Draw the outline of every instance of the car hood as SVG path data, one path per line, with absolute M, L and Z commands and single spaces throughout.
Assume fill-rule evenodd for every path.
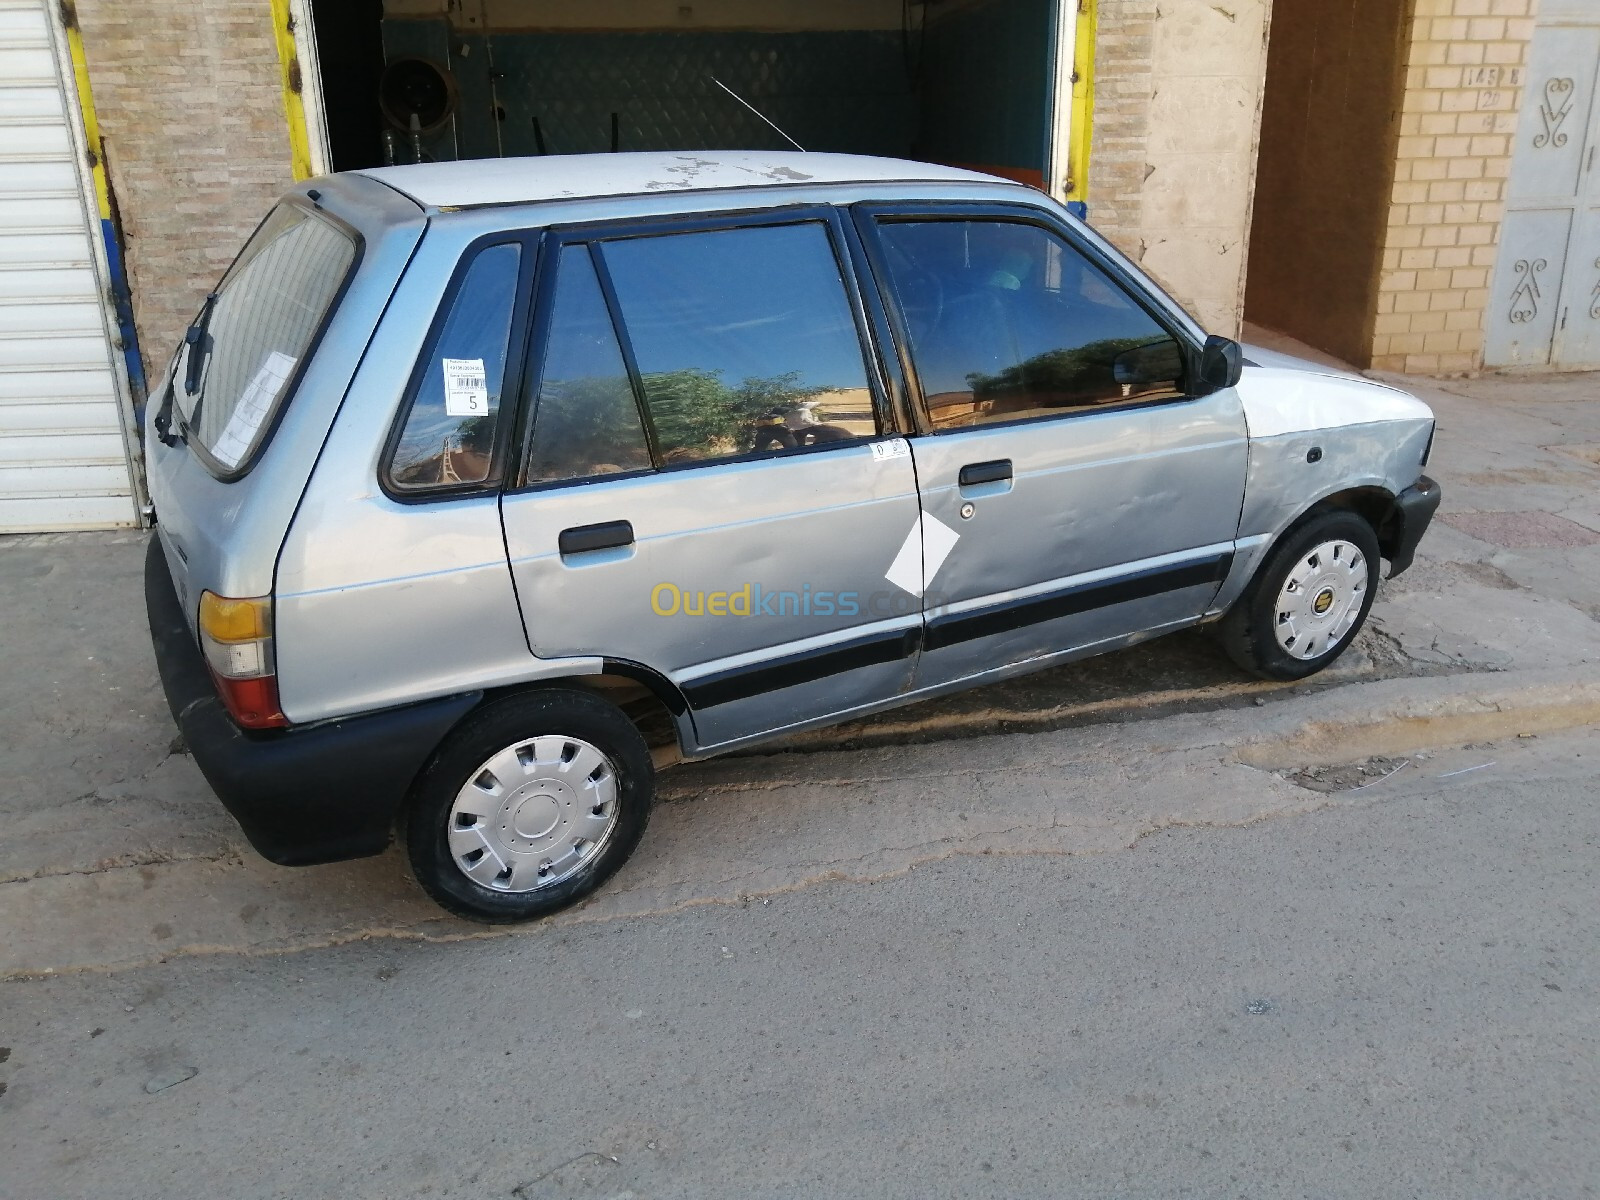
M 1237 389 L 1243 403 L 1250 436 L 1256 438 L 1306 432 L 1374 422 L 1433 420 L 1432 409 L 1409 393 L 1348 371 L 1247 344 L 1244 348 L 1245 365 Z

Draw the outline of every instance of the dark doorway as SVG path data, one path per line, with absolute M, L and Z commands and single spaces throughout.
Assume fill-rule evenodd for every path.
M 1363 367 L 1371 360 L 1382 251 L 1392 185 L 1401 93 L 1409 40 L 1411 3 L 1392 0 L 1277 0 L 1272 12 L 1245 301 L 1245 318 Z
M 382 141 L 383 118 L 379 106 L 379 85 L 384 66 L 383 30 L 383 0 L 312 0 L 313 23 L 320 63 L 331 168 L 337 172 L 382 165 L 384 160 Z

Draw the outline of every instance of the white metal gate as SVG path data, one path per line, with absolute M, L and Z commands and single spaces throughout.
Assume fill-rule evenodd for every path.
M 114 341 L 99 218 L 83 144 L 82 122 L 68 52 L 50 0 L 0 0 L 0 532 L 82 529 L 137 525 L 139 519 L 131 474 L 125 366 Z
M 1533 41 L 1517 135 L 1486 338 L 1485 363 L 1492 366 L 1600 367 L 1600 149 L 1600 3 L 1590 0 L 1545 0 Z

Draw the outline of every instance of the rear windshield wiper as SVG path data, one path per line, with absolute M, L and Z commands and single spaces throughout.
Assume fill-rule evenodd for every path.
M 193 396 L 199 388 L 205 361 L 209 354 L 212 343 L 207 330 L 219 294 L 214 292 L 206 296 L 200 312 L 185 333 L 184 344 L 188 347 L 184 383 L 186 395 Z M 186 440 L 187 426 L 180 408 L 176 412 L 179 432 L 172 433 L 172 422 L 176 407 L 174 402 L 177 383 L 177 362 L 175 357 L 168 374 L 164 400 L 153 421 L 157 436 L 165 444 L 171 446 Z
M 207 332 L 219 293 L 214 292 L 207 295 L 200 312 L 185 332 L 185 342 L 189 348 L 187 357 L 184 386 L 186 394 L 192 396 L 199 390 L 204 366 L 212 348 L 212 341 Z

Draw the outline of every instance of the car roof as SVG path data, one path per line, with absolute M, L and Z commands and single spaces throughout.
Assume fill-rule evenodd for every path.
M 357 172 L 390 186 L 428 209 L 451 209 L 491 205 L 719 189 L 872 182 L 1008 182 L 978 172 L 916 161 L 844 154 L 761 151 L 708 151 L 672 153 L 605 153 L 438 162 L 374 168 Z

